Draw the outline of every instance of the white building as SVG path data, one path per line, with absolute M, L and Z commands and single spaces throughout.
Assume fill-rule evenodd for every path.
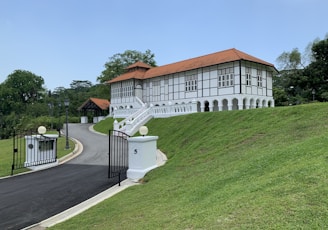
M 227 50 L 178 62 L 158 67 L 152 67 L 144 63 L 138 62 L 126 68 L 127 72 L 109 81 L 111 89 L 111 93 L 110 116 L 127 118 L 127 120 L 120 124 L 120 128 L 130 123 L 143 113 L 146 121 L 153 117 L 165 117 L 196 112 L 232 110 L 238 110 L 267 107 L 274 107 L 274 102 L 272 90 L 272 79 L 273 73 L 277 72 L 274 65 L 235 49 Z

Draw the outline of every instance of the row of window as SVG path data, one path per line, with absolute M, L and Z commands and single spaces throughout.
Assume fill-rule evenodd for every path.
M 111 88 L 111 97 L 114 98 L 120 98 L 121 96 L 120 92 L 120 88 Z
M 234 68 L 230 67 L 232 68 L 229 68 L 219 69 L 217 73 L 218 75 L 218 88 L 225 87 L 229 87 L 234 85 Z M 185 76 L 185 91 L 188 92 L 196 91 L 197 89 L 197 79 L 196 75 Z M 252 84 L 252 78 L 251 73 L 250 75 L 251 69 L 248 67 L 246 67 L 246 85 L 251 86 Z M 263 86 L 263 82 L 262 75 L 261 77 L 262 71 L 261 70 L 257 70 L 257 84 L 258 88 Z
M 152 83 L 152 95 L 155 96 L 159 96 L 160 94 L 160 81 L 155 81 L 153 82 Z
M 234 75 L 233 68 L 226 68 L 224 69 L 219 69 L 217 73 L 218 73 L 218 88 L 229 87 L 234 85 Z M 117 88 L 112 88 L 112 97 L 114 98 L 125 97 L 129 97 L 133 96 L 133 87 L 132 82 L 127 82 L 127 83 Z M 190 75 L 185 77 L 185 91 L 190 92 L 197 91 L 197 75 Z M 160 81 L 153 81 L 152 84 L 152 91 L 153 95 L 160 95 Z M 250 73 L 251 71 L 249 67 L 246 67 L 246 85 L 251 87 L 252 83 L 252 77 Z M 263 87 L 262 71 L 257 70 L 257 87 Z M 148 88 L 150 82 L 147 82 L 146 85 Z M 165 79 L 167 84 L 169 79 Z
M 185 79 L 185 91 L 188 92 L 196 91 L 197 89 L 197 76 L 195 75 L 189 75 L 191 76 L 186 76 Z
M 248 67 L 245 68 L 246 76 L 246 84 L 247 86 L 251 86 L 252 84 L 251 69 Z M 263 83 L 262 72 L 261 70 L 257 70 L 257 86 L 259 87 L 263 87 Z M 269 78 L 270 77 L 272 76 L 271 73 L 268 73 Z
M 113 88 L 111 91 L 112 98 L 129 97 L 133 96 L 133 87 L 131 86 L 127 86 L 129 87 L 119 88 Z

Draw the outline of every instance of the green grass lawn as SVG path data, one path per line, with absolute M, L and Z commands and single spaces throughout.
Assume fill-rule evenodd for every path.
M 13 140 L 11 139 L 7 139 L 5 140 L 0 140 L 0 177 L 7 176 L 11 174 L 11 169 L 13 154 Z M 73 141 L 69 140 L 70 145 L 70 149 L 68 150 L 65 149 L 66 144 L 66 140 L 65 136 L 60 136 L 62 137 L 58 138 L 57 145 L 57 157 L 58 159 L 66 155 L 71 152 L 74 148 L 75 147 L 75 143 Z M 14 174 L 16 174 L 27 171 L 29 170 L 25 168 L 23 169 L 14 170 Z M 54 132 L 48 132 L 51 133 L 56 133 Z
M 119 119 L 108 118 L 106 119 L 101 121 L 94 125 L 94 130 L 102 133 L 107 134 L 109 133 L 109 130 L 113 130 L 113 124 L 116 119 L 119 122 L 124 119 L 117 118 Z
M 242 111 L 229 111 L 213 113 L 200 113 L 164 119 L 153 119 L 147 125 L 151 135 L 159 135 L 158 146 L 167 155 L 169 160 L 164 166 L 154 170 L 147 174 L 142 185 L 132 187 L 73 218 L 52 228 L 53 229 L 228 229 L 326 229 L 328 225 L 328 103 L 323 103 L 289 107 L 258 109 Z

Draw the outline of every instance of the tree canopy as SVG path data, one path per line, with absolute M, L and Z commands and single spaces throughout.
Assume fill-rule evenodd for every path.
M 313 101 L 313 100 L 320 101 L 328 101 L 328 38 L 327 37 L 323 40 L 316 39 L 307 46 L 305 50 L 305 54 L 301 55 L 301 54 L 296 47 L 290 52 L 284 52 L 277 58 L 277 62 L 280 68 L 280 74 L 274 77 L 274 96 L 276 105 L 298 104 Z M 310 48 L 311 52 L 308 52 Z
M 301 68 L 303 65 L 302 66 L 301 54 L 298 49 L 299 48 L 295 48 L 290 52 L 283 52 L 276 60 L 279 66 L 278 68 L 284 70 L 292 70 Z
M 316 94 L 317 98 L 317 100 L 323 101 L 324 100 L 328 100 L 328 39 L 326 39 L 314 44 L 312 48 L 312 52 L 314 59 L 314 61 L 307 66 L 304 71 L 304 73 L 308 78 L 308 88 L 312 89 L 315 94 Z
M 138 61 L 141 61 L 151 66 L 156 66 L 156 63 L 154 59 L 155 55 L 149 50 L 146 50 L 144 53 L 139 51 L 133 50 L 127 50 L 123 53 L 118 53 L 109 58 L 109 61 L 105 63 L 105 69 L 102 73 L 97 79 L 100 83 L 104 83 L 124 73 L 125 72 L 125 68 L 132 64 L 133 64 Z
M 24 70 L 15 70 L 13 73 L 8 76 L 4 83 L 4 85 L 6 88 L 11 90 L 11 95 L 10 99 L 15 101 L 17 102 L 30 103 L 35 102 L 38 98 L 40 92 L 44 91 L 43 85 L 44 83 L 44 79 L 40 76 L 38 76 L 31 72 Z
M 81 80 L 72 80 L 74 81 L 70 84 L 70 88 L 73 89 L 86 89 L 92 87 L 92 83 L 90 81 L 84 80 L 85 81 Z

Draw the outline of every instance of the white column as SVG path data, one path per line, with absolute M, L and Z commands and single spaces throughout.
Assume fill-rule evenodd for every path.
M 213 112 L 213 103 L 211 102 L 209 102 L 209 112 Z

